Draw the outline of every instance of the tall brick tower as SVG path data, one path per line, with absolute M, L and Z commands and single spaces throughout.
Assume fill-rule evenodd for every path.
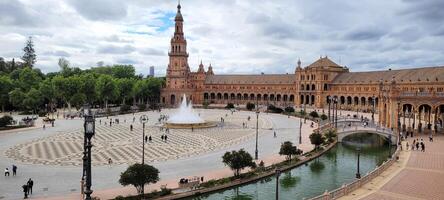
M 191 84 L 189 83 L 190 77 L 190 69 L 188 63 L 187 42 L 184 35 L 183 28 L 183 23 L 184 21 L 181 12 L 181 7 L 180 2 L 177 7 L 177 13 L 175 17 L 175 29 L 174 34 L 170 41 L 169 62 L 167 69 L 166 79 L 166 83 L 165 92 L 169 93 L 164 100 L 166 104 L 173 105 L 177 105 L 181 99 L 182 95 L 187 93 L 190 88 Z

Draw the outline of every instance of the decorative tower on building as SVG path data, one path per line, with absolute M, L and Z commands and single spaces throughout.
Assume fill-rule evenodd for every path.
M 177 13 L 175 17 L 175 31 L 173 36 L 170 41 L 169 62 L 167 69 L 167 73 L 166 78 L 167 78 L 166 87 L 174 89 L 184 89 L 188 87 L 188 77 L 190 73 L 190 69 L 188 63 L 187 43 L 184 36 L 183 27 L 183 18 L 181 12 L 181 6 L 182 5 L 178 4 L 177 9 Z

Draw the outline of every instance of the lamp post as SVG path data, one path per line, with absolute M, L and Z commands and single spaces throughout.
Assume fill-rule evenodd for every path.
M 278 169 L 276 169 L 276 190 L 275 195 L 276 193 L 276 200 L 279 200 L 279 182 L 280 170 Z
M 142 133 L 143 131 L 142 138 L 142 165 L 144 165 L 144 154 L 145 138 L 145 124 L 148 120 L 148 117 L 146 115 L 142 115 L 140 118 L 140 122 L 141 122 L 143 126 Z M 144 194 L 144 184 L 142 187 L 142 194 Z
M 84 112 L 84 116 L 85 120 L 84 123 L 84 152 L 83 160 L 84 164 L 84 181 L 86 178 L 86 183 L 84 192 L 86 196 L 84 200 L 91 200 L 91 195 L 93 192 L 91 189 L 92 184 L 91 177 L 91 147 L 92 149 L 91 138 L 94 136 L 95 132 L 95 120 L 91 113 L 90 109 L 85 106 Z
M 330 122 L 331 119 L 330 115 L 331 103 L 331 96 L 328 96 L 328 119 L 330 123 L 331 121 Z
M 338 121 L 337 117 L 338 103 L 338 98 L 336 97 L 334 97 L 334 112 L 335 120 L 334 118 L 335 123 L 335 127 L 337 130 L 337 121 Z
M 258 107 L 258 102 L 257 104 L 258 99 L 256 97 L 256 137 L 255 152 L 255 160 L 258 160 L 258 124 L 259 112 L 260 114 Z
M 372 116 L 372 121 L 374 124 L 374 120 L 375 106 L 375 96 L 373 95 L 372 99 L 373 103 Z
M 392 135 L 389 131 L 389 141 L 388 142 L 389 146 L 388 144 L 389 148 L 389 153 L 388 157 L 389 159 L 392 158 L 391 152 L 391 148 L 392 144 L 391 145 L 392 141 Z
M 302 118 L 300 118 L 299 122 L 300 120 L 299 129 L 299 144 L 302 144 Z
M 360 169 L 360 150 L 361 150 L 359 146 L 357 149 L 357 169 L 356 178 L 359 179 L 361 178 Z

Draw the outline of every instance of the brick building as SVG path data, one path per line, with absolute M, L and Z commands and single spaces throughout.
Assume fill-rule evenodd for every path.
M 169 61 L 166 76 L 166 84 L 161 93 L 161 102 L 168 107 L 173 107 L 179 104 L 182 99 L 183 94 L 195 104 L 201 104 L 205 102 L 216 104 L 225 104 L 229 103 L 242 104 L 249 102 L 265 105 L 304 107 L 311 107 L 321 109 L 328 109 L 329 104 L 336 103 L 342 109 L 377 113 L 379 117 L 379 124 L 393 128 L 402 127 L 403 131 L 414 130 L 418 131 L 431 130 L 439 131 L 443 128 L 444 110 L 444 67 L 428 67 L 409 69 L 362 72 L 351 72 L 347 67 L 338 65 L 327 57 L 321 57 L 316 61 L 308 66 L 302 67 L 300 59 L 297 63 L 294 74 L 225 75 L 214 74 L 211 64 L 206 71 L 202 62 L 196 72 L 191 72 L 188 63 L 187 41 L 184 36 L 183 27 L 184 21 L 181 12 L 181 7 L 179 4 L 175 20 L 175 32 L 170 42 Z

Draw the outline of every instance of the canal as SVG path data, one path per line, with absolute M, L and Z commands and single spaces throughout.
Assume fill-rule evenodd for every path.
M 339 143 L 330 150 L 318 158 L 303 165 L 286 172 L 281 173 L 279 181 L 279 199 L 286 200 L 309 198 L 314 197 L 323 193 L 327 190 L 331 190 L 340 187 L 345 183 L 349 183 L 354 181 L 357 167 L 357 147 L 361 147 L 360 160 L 360 168 L 362 176 L 375 168 L 388 158 L 389 152 L 388 143 L 382 138 L 373 134 L 361 134 L 350 137 L 350 142 Z M 197 197 L 189 198 L 191 200 L 269 200 L 275 199 L 276 177 L 272 176 L 253 183 L 215 193 L 202 195 Z M 363 140 L 363 144 L 358 143 Z

